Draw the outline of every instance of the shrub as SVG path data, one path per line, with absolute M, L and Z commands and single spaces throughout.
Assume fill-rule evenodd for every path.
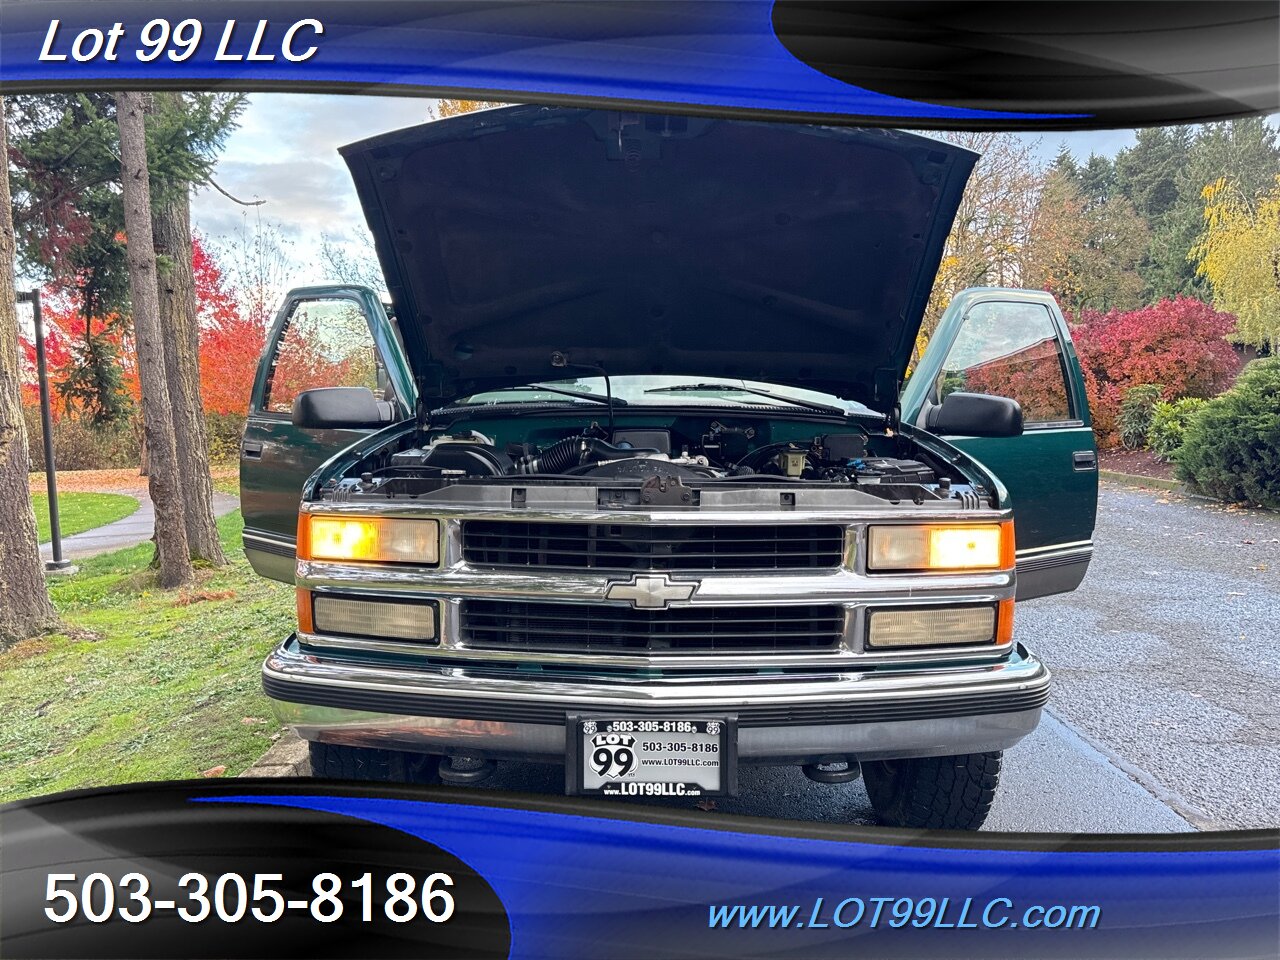
M 53 423 L 53 441 L 55 461 L 59 470 L 79 470 L 138 467 L 141 443 L 132 423 L 126 422 L 111 426 L 95 427 L 88 421 L 64 414 Z M 40 410 L 37 406 L 24 406 L 23 410 L 28 436 L 28 448 L 32 471 L 45 470 Z
M 1188 422 L 1176 461 L 1176 474 L 1201 492 L 1223 500 L 1256 504 L 1280 510 L 1280 356 L 1254 360 L 1245 367 L 1234 386 L 1227 392 L 1205 403 Z
M 1207 402 L 1203 398 L 1187 397 L 1172 401 L 1160 401 L 1155 404 L 1152 411 L 1152 419 L 1147 439 L 1148 448 L 1166 461 L 1172 460 L 1182 445 L 1186 426 L 1193 414 Z
M 95 427 L 88 421 L 63 414 L 55 421 L 53 430 L 55 459 L 59 470 L 79 470 L 125 468 L 137 468 L 140 463 L 140 436 L 133 422 L 105 427 Z M 217 465 L 238 462 L 246 418 L 244 414 L 205 413 L 210 460 Z M 23 406 L 27 430 L 29 459 L 33 471 L 44 471 L 42 428 L 39 407 Z
M 1089 388 L 1090 404 L 1100 445 L 1115 445 L 1120 439 L 1115 429 L 1126 390 L 1139 384 L 1161 383 L 1165 400 L 1183 396 L 1210 397 L 1227 387 L 1238 367 L 1236 355 L 1224 338 L 1234 327 L 1235 318 L 1193 298 L 1180 297 L 1134 311 L 1083 314 L 1071 331 Z
M 1148 434 L 1151 426 L 1154 406 L 1161 398 L 1163 387 L 1157 384 L 1140 384 L 1126 389 L 1119 411 L 1118 423 L 1121 440 L 1126 449 L 1137 450 L 1146 446 Z
M 237 463 L 247 417 L 243 414 L 205 412 L 210 462 L 216 464 Z
M 1092 419 L 1092 426 L 1100 448 L 1115 446 L 1114 441 L 1118 411 L 1112 404 L 1104 401 L 1104 387 L 1090 367 L 1082 364 L 1082 370 L 1086 395 Z

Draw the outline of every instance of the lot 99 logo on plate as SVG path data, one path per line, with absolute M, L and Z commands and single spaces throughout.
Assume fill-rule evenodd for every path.
M 598 733 L 591 740 L 593 749 L 590 760 L 592 768 L 597 775 L 611 779 L 619 779 L 629 774 L 635 767 L 634 737 L 626 734 L 612 733 Z

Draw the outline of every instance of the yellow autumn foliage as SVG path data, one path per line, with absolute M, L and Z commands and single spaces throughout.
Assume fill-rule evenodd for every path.
M 481 110 L 505 105 L 500 102 L 458 99 L 440 99 L 436 101 L 435 112 L 438 118 L 443 119 Z
M 1211 285 L 1216 306 L 1237 315 L 1238 323 L 1233 339 L 1258 346 L 1269 345 L 1273 353 L 1280 351 L 1280 176 L 1271 188 L 1254 198 L 1245 197 L 1234 182 L 1222 178 L 1207 186 L 1203 193 L 1205 204 L 1203 231 L 1188 256 Z

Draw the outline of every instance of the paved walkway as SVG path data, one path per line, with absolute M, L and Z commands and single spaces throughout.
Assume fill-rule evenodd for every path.
M 139 500 L 139 509 L 128 517 L 72 536 L 64 537 L 62 543 L 64 558 L 75 560 L 89 557 L 101 553 L 133 546 L 151 539 L 154 527 L 154 507 L 145 487 L 127 489 L 113 488 L 101 492 L 121 493 Z M 217 516 L 225 515 L 238 507 L 238 498 L 232 495 L 214 492 L 214 509 Z M 41 555 L 46 560 L 52 558 L 52 545 L 47 543 L 41 545 Z

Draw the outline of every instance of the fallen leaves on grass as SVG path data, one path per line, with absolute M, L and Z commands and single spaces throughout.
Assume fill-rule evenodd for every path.
M 220 777 L 226 772 L 227 768 L 225 765 L 218 765 L 203 771 L 202 771 L 200 775 L 205 778 L 213 778 Z
M 197 591 L 180 595 L 172 604 L 177 607 L 185 607 L 198 602 L 224 600 L 234 598 L 237 593 L 233 590 L 224 590 L 222 591 Z
M 58 470 L 57 475 L 58 489 L 63 492 L 127 492 L 146 491 L 148 484 L 147 478 L 140 475 L 139 470 L 134 468 L 91 470 Z M 35 472 L 28 475 L 31 492 L 44 492 L 47 488 L 44 472 Z
M 56 638 L 49 635 L 42 635 L 18 642 L 6 648 L 0 648 L 0 671 L 6 670 L 22 661 L 46 653 L 55 646 Z

